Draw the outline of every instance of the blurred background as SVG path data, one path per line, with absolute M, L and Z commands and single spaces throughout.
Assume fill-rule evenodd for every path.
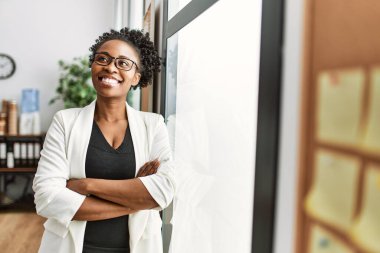
M 96 97 L 91 82 L 88 60 L 89 48 L 103 32 L 127 26 L 148 31 L 163 59 L 161 74 L 154 76 L 153 86 L 128 93 L 128 103 L 140 110 L 160 113 L 165 117 L 176 164 L 178 187 L 173 204 L 162 212 L 164 252 L 179 253 L 241 252 L 270 253 L 380 253 L 380 35 L 380 2 L 376 0 L 290 0 L 286 1 L 264 0 L 80 0 L 52 1 L 0 0 L 0 170 L 0 252 L 37 252 L 43 231 L 44 218 L 35 215 L 31 185 L 46 132 L 56 111 L 66 108 L 84 106 Z

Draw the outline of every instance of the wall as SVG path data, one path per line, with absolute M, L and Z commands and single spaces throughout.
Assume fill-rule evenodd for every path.
M 303 34 L 304 12 L 302 0 L 287 0 L 285 5 L 284 14 L 284 31 L 283 62 L 281 110 L 280 139 L 280 148 L 279 157 L 276 214 L 274 248 L 274 253 L 294 253 L 296 201 L 297 184 L 298 158 L 299 125 L 300 115 L 299 107 L 300 103 L 300 89 L 302 57 L 303 46 L 302 44 Z
M 58 84 L 59 73 L 58 64 L 58 59 L 70 60 L 74 57 L 88 55 L 88 49 L 99 35 L 113 26 L 113 1 L 105 0 L 83 0 L 79 1 L 71 0 L 60 1 L 38 0 L 33 1 L 23 0 L 0 0 L 0 52 L 11 55 L 16 62 L 17 67 L 16 72 L 10 79 L 0 81 L 0 99 L 13 99 L 20 100 L 22 88 L 36 88 L 40 90 L 40 107 L 42 122 L 42 130 L 46 131 L 55 112 L 63 108 L 63 104 L 59 103 L 49 106 L 48 101 L 55 96 L 55 90 Z

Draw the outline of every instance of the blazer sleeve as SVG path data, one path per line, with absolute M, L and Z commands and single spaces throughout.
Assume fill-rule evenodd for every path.
M 167 207 L 172 201 L 174 196 L 176 185 L 175 180 L 174 167 L 174 162 L 172 156 L 167 129 L 163 118 L 160 114 L 155 128 L 151 151 L 150 150 L 149 159 L 152 160 L 158 157 L 160 164 L 156 174 L 144 177 L 140 177 L 140 179 L 149 192 L 153 198 L 159 205 L 155 210 L 161 210 Z
M 63 120 L 59 111 L 55 115 L 46 135 L 36 173 L 33 184 L 34 195 L 37 213 L 44 217 L 54 219 L 62 224 L 67 228 L 76 212 L 80 207 L 84 200 L 85 196 L 75 192 L 66 188 L 66 183 L 69 178 L 70 172 L 69 164 L 66 157 L 65 138 L 65 134 Z

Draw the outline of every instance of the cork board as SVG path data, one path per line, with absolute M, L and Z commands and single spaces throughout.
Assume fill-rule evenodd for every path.
M 332 229 L 319 220 L 314 220 L 307 213 L 304 207 L 306 199 L 314 182 L 317 152 L 321 148 L 344 154 L 358 157 L 361 162 L 356 193 L 357 197 L 355 209 L 355 215 L 360 215 L 363 203 L 365 168 L 372 162 L 378 163 L 380 159 L 378 141 L 373 142 L 373 137 L 378 135 L 377 131 L 372 131 L 373 126 L 378 126 L 376 106 L 378 102 L 372 98 L 379 96 L 372 93 L 378 89 L 377 78 L 377 68 L 380 64 L 380 38 L 379 34 L 380 20 L 380 1 L 376 0 L 359 1 L 355 0 L 310 0 L 305 2 L 304 43 L 302 78 L 301 113 L 300 154 L 298 184 L 297 219 L 295 247 L 297 253 L 304 253 L 310 251 L 312 227 L 315 222 L 322 223 L 324 229 L 346 243 L 348 247 L 356 252 L 363 252 L 362 247 L 358 247 L 348 234 Z M 332 142 L 326 141 L 326 134 L 330 135 L 330 129 L 322 135 L 318 133 L 321 123 L 318 114 L 324 107 L 319 103 L 324 100 L 320 97 L 321 91 L 318 87 L 318 80 L 323 73 L 340 73 L 352 69 L 359 69 L 363 72 L 365 77 L 360 85 L 360 96 L 355 98 L 355 103 L 360 104 L 360 110 L 357 114 L 356 122 L 347 134 Z M 322 90 L 325 94 L 327 99 L 332 90 Z M 364 135 L 357 136 L 353 134 L 356 130 Z M 327 119 L 332 116 L 326 114 Z M 351 136 L 349 140 L 347 136 Z M 348 143 L 352 145 L 344 145 Z

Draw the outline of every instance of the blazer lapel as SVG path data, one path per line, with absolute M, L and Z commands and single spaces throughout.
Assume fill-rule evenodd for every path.
M 136 174 L 143 164 L 147 161 L 148 157 L 147 142 L 148 144 L 147 138 L 145 122 L 136 110 L 131 107 L 126 103 L 128 122 L 131 133 L 135 153 L 136 169 Z M 129 214 L 129 223 L 128 221 L 130 236 L 130 244 L 131 252 L 134 252 L 134 249 L 138 241 L 141 237 L 145 229 L 149 213 L 145 209 L 134 214 Z
M 145 161 L 145 159 L 144 154 L 145 156 L 144 147 L 144 136 L 142 132 L 144 129 L 145 131 L 144 125 L 141 118 L 139 116 L 135 109 L 126 104 L 128 121 L 129 126 L 132 138 L 134 148 L 135 152 L 135 159 L 136 165 L 135 176 L 137 175 L 138 171 L 141 167 Z
M 68 150 L 70 165 L 71 178 L 85 178 L 85 163 L 87 150 L 89 141 L 91 134 L 93 122 L 96 99 L 93 102 L 82 109 L 77 117 L 72 129 L 71 134 L 69 141 Z

